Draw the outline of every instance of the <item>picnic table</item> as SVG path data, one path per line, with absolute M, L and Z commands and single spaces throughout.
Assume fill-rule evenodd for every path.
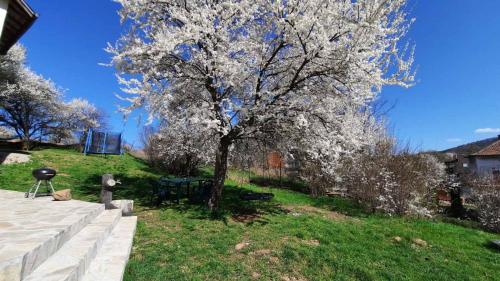
M 180 198 L 184 195 L 192 201 L 198 201 L 202 200 L 206 197 L 210 190 L 212 185 L 212 179 L 199 177 L 170 178 L 163 177 L 158 180 L 157 184 L 154 188 L 153 195 L 157 197 L 157 203 L 158 205 L 167 200 L 175 201 L 178 205 Z

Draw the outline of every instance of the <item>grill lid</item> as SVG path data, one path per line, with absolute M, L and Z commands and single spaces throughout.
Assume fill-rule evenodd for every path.
M 56 174 L 56 172 L 54 169 L 46 168 L 38 168 L 40 169 L 33 170 L 32 174 L 35 179 L 40 180 L 49 180 L 53 178 Z

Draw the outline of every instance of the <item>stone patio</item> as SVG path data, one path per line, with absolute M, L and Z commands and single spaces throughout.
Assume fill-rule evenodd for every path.
M 24 198 L 24 193 L 0 190 L 0 281 L 37 280 L 121 280 L 123 276 L 123 271 L 129 256 L 136 224 L 136 217 L 122 217 L 120 210 L 103 210 L 105 205 L 74 200 L 61 202 L 53 201 L 51 197 L 39 197 L 34 200 Z M 107 267 L 112 268 L 105 279 L 88 278 L 90 276 L 105 276 L 97 274 Z

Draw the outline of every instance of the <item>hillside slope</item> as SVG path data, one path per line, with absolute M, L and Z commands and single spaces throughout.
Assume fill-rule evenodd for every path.
M 492 137 L 494 138 L 490 138 L 477 141 L 458 146 L 441 151 L 443 153 L 455 153 L 459 155 L 468 155 L 473 154 L 490 145 L 499 139 L 496 137 Z
M 106 157 L 98 155 L 84 155 L 72 149 L 50 148 L 32 152 L 31 161 L 23 164 L 0 165 L 0 188 L 26 192 L 33 183 L 34 180 L 31 174 L 32 170 L 41 167 L 49 167 L 56 170 L 57 174 L 53 181 L 54 188 L 57 190 L 71 188 L 74 198 L 90 201 L 97 201 L 101 186 L 101 175 L 108 173 L 114 174 L 115 178 L 120 179 L 123 184 L 116 187 L 115 198 L 128 197 L 133 198 L 146 196 L 151 189 L 151 182 L 161 176 L 149 167 L 144 161 L 127 154 L 121 156 L 111 155 Z M 42 185 L 40 191 L 45 191 Z
M 55 168 L 59 173 L 54 180 L 56 189 L 71 188 L 76 198 L 93 201 L 97 200 L 100 189 L 100 176 L 105 173 L 112 173 L 124 183 L 117 187 L 114 196 L 135 200 L 135 212 L 139 220 L 131 257 L 127 266 L 124 281 L 201 280 L 412 280 L 499 280 L 500 264 L 500 254 L 486 245 L 489 240 L 500 239 L 499 235 L 436 220 L 392 217 L 366 214 L 358 205 L 347 199 L 322 197 L 312 198 L 305 194 L 277 188 L 273 186 L 258 186 L 254 184 L 238 184 L 232 180 L 227 180 L 220 214 L 214 215 L 201 206 L 181 200 L 181 204 L 148 205 L 151 183 L 161 175 L 151 169 L 141 160 L 128 155 L 120 156 L 84 156 L 76 151 L 60 149 L 46 149 L 32 153 L 32 162 L 26 164 L 0 165 L 0 188 L 26 191 L 32 183 L 31 169 L 46 166 Z M 273 192 L 274 200 L 267 202 L 250 202 L 240 200 L 241 191 Z M 416 239 L 424 240 L 425 244 L 416 245 Z

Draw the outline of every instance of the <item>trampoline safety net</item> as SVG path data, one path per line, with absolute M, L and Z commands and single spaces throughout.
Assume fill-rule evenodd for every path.
M 90 130 L 87 135 L 86 143 L 84 149 L 84 154 L 114 154 L 118 155 L 121 154 L 121 133 L 102 132 Z

